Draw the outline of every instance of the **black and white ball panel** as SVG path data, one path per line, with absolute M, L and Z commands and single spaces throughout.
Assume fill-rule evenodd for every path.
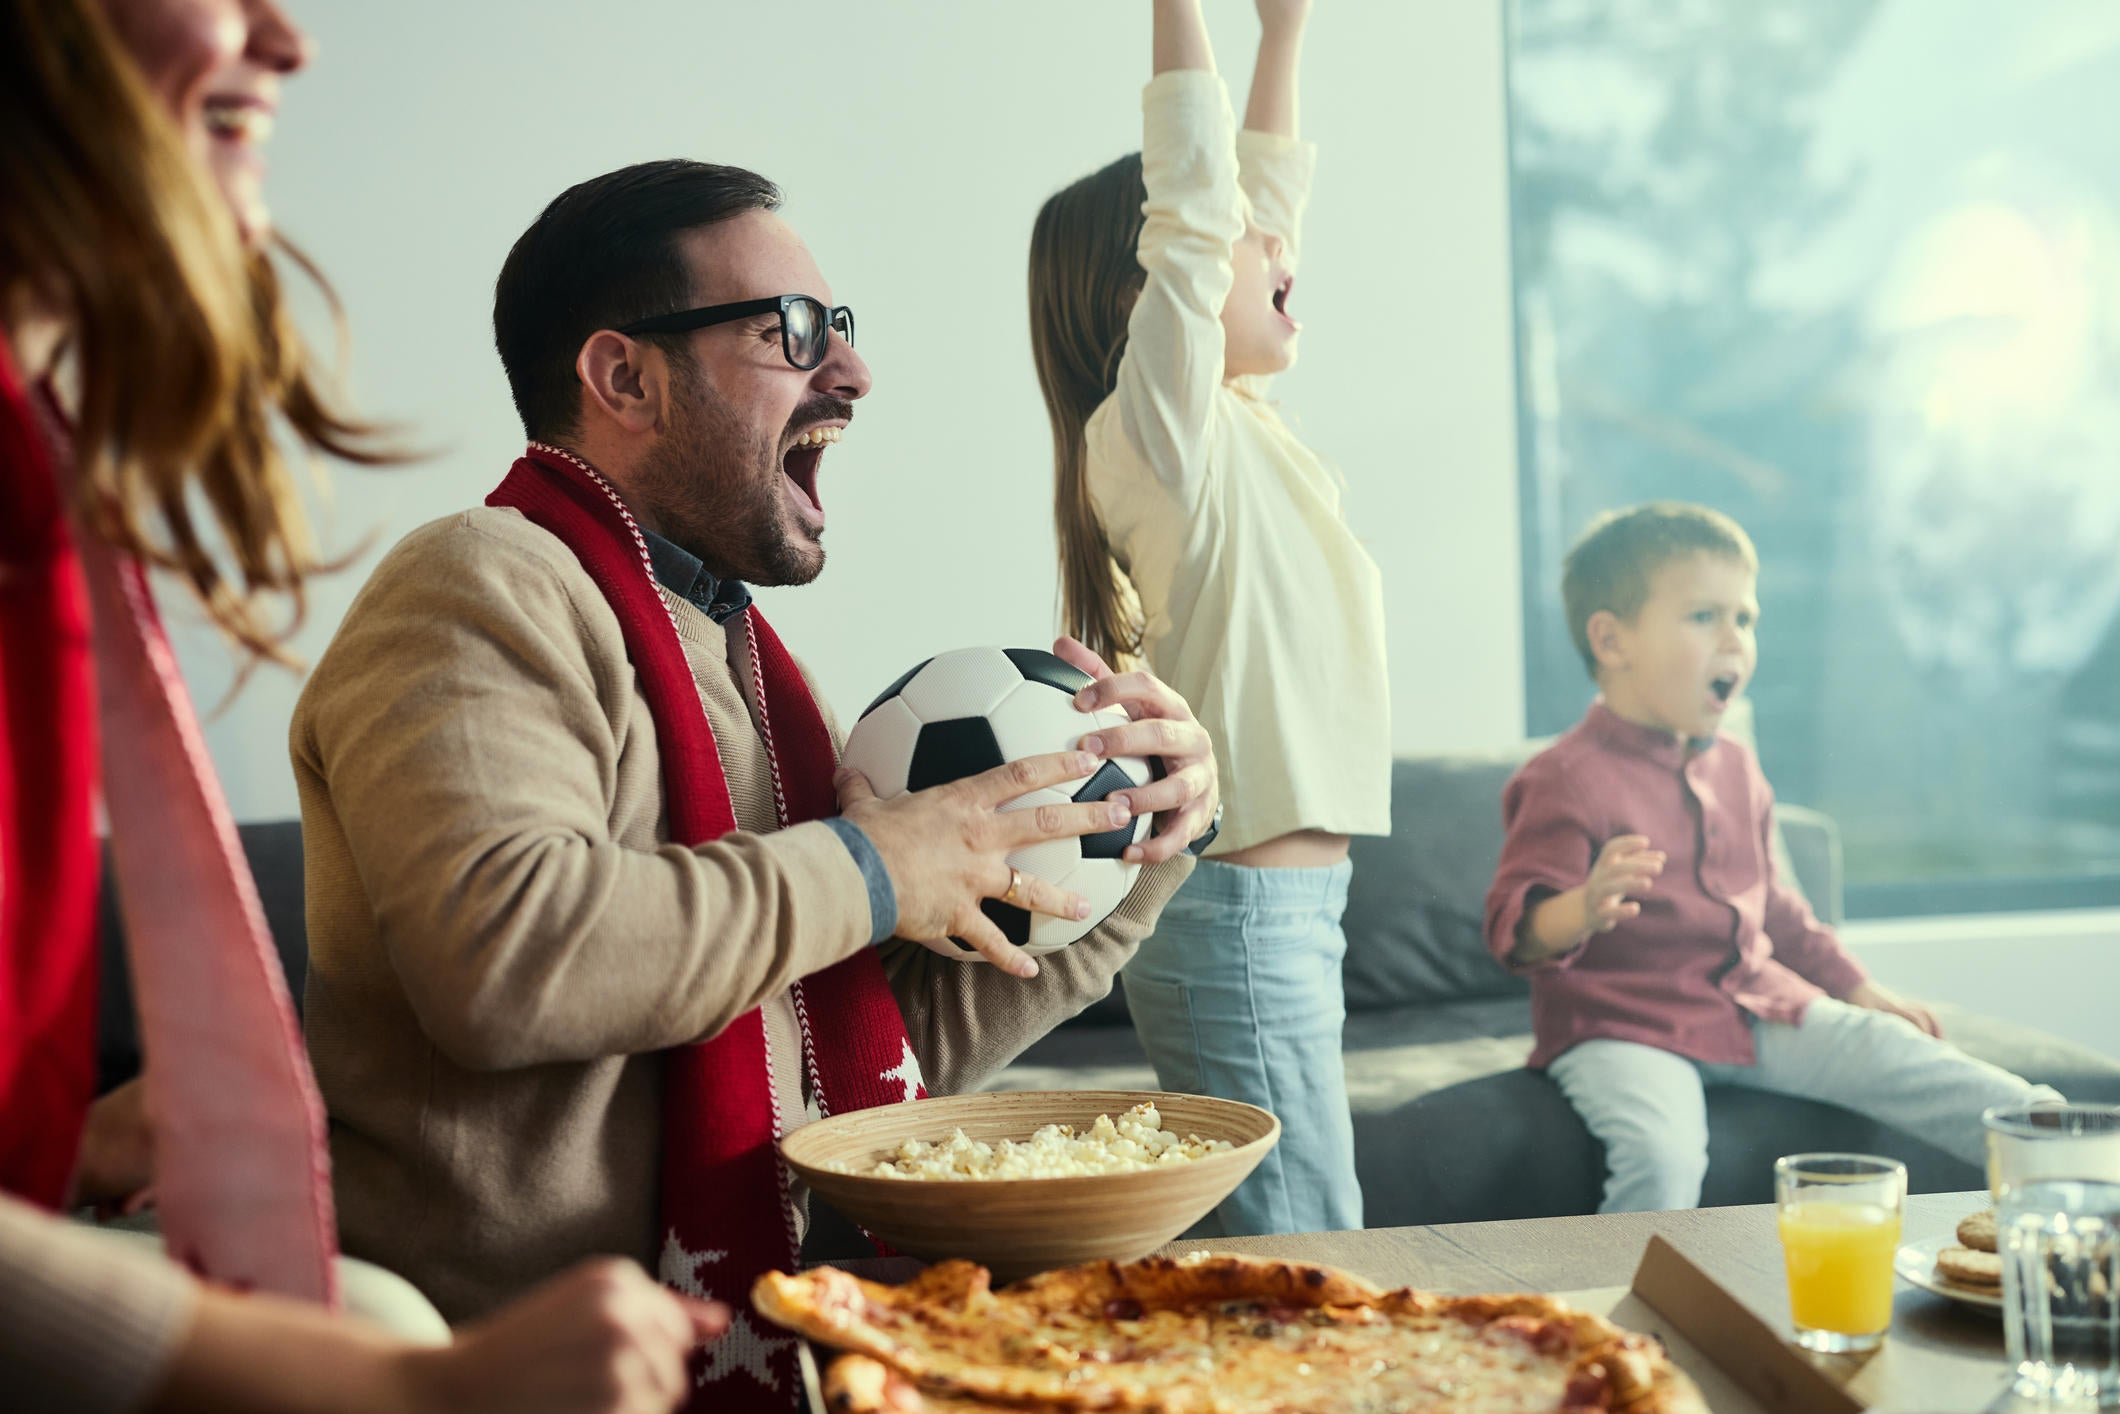
M 1112 913 L 1129 893 L 1140 866 L 1119 860 L 1118 851 L 1147 837 L 1153 821 L 1145 815 L 1102 835 L 1045 842 L 1012 852 L 1007 858 L 1011 866 L 1085 897 L 1091 906 L 1088 919 L 1079 921 L 1022 912 L 1030 939 L 1024 946 L 1033 953 L 1052 951 L 1078 940 Z M 1112 791 L 1146 782 L 1133 780 L 1113 762 L 1107 762 L 1119 780 L 1098 785 L 1097 777 L 1079 787 L 1035 792 L 1003 805 L 1003 814 L 1047 803 L 1091 802 Z M 1091 857 L 1085 847 L 1093 840 L 1117 843 L 1117 850 Z
M 857 722 L 845 742 L 843 764 L 864 774 L 878 798 L 888 799 L 907 792 L 909 773 L 923 725 L 901 698 L 892 694 L 880 699 Z
M 1080 837 L 1078 844 L 1080 856 L 1086 860 L 1117 860 L 1127 847 L 1143 838 L 1149 823 L 1147 817 L 1138 817 L 1125 825 L 1097 834 Z M 1118 761 L 1106 761 L 1071 798 L 1077 803 L 1094 803 L 1104 800 L 1113 794 L 1144 783 L 1135 779 Z M 1151 759 L 1152 775 L 1161 776 L 1160 763 Z
M 1091 677 L 1065 660 L 1045 650 L 1031 649 L 1007 649 L 1002 651 L 1026 681 L 1042 683 L 1065 692 L 1071 696 L 1091 684 Z
M 862 714 L 864 718 L 876 710 L 879 705 L 897 696 L 911 679 L 934 660 L 928 659 L 901 675 L 871 702 Z
M 863 772 L 881 798 L 956 780 L 1024 757 L 1074 749 L 1084 735 L 1126 723 L 1123 709 L 1078 712 L 1071 699 L 1092 680 L 1064 660 L 1042 650 L 975 648 L 937 655 L 904 676 L 871 703 L 848 737 L 844 764 Z M 1139 869 L 1118 857 L 1128 845 L 1147 838 L 1152 822 L 1146 817 L 1095 835 L 1040 844 L 1009 855 L 1009 865 L 1090 899 L 1092 916 L 1083 921 L 1049 918 L 988 899 L 982 907 L 1009 939 L 1037 954 L 1063 947 L 1089 932 L 1122 902 Z M 1140 757 L 1104 761 L 1091 776 L 1011 801 L 1003 810 L 1025 809 L 1043 803 L 1092 802 L 1162 775 L 1160 764 Z
M 1003 700 L 1026 682 L 1021 672 L 1005 653 L 989 650 L 970 650 L 937 655 L 912 677 L 897 695 L 926 723 L 990 714 Z
M 908 769 L 906 790 L 920 791 L 1005 765 L 1007 761 L 990 720 L 982 716 L 968 716 L 944 721 L 930 721 L 921 725 Z

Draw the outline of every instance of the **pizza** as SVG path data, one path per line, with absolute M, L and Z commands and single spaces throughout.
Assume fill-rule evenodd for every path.
M 1629 1414 L 1706 1414 L 1700 1394 L 1655 1341 L 1541 1295 L 1438 1296 L 1409 1289 L 1387 1292 L 1332 1268 L 1202 1252 L 1185 1258 L 1096 1263 L 1053 1271 L 993 1292 L 985 1268 L 963 1261 L 943 1261 L 901 1286 L 880 1285 L 831 1267 L 761 1277 L 751 1293 L 757 1311 L 788 1329 L 845 1352 L 827 1372 L 827 1404 L 837 1414 L 957 1414 L 961 1411 L 1135 1410 L 1177 1414 L 1407 1414 L 1413 1411 L 1625 1411 Z

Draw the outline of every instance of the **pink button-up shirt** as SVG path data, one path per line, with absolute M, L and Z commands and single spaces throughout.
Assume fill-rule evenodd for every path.
M 1745 1014 L 1793 1025 L 1820 992 L 1843 997 L 1868 975 L 1797 893 L 1777 882 L 1771 855 L 1772 792 L 1749 749 L 1727 738 L 1682 743 L 1669 733 L 1627 722 L 1599 701 L 1576 726 L 1519 770 L 1502 793 L 1507 839 L 1486 904 L 1486 936 L 1492 952 L 1507 964 L 1523 913 L 1548 896 L 1583 884 L 1601 847 L 1618 835 L 1643 834 L 1668 860 L 1636 917 L 1556 958 L 1519 969 L 1531 975 L 1535 1047 L 1529 1065 L 1542 1068 L 1578 1042 L 1601 1037 L 1640 1042 L 1706 1062 L 1751 1064 L 1756 1056 Z

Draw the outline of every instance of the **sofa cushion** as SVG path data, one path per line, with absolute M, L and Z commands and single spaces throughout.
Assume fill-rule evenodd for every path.
M 1520 1068 L 1432 1092 L 1393 1111 L 1355 1115 L 1357 1162 L 1368 1226 L 1381 1227 L 1594 1213 L 1603 1191 L 1604 1152 L 1546 1074 Z M 1981 1172 L 1926 1143 L 1834 1105 L 1719 1086 L 1708 1093 L 1709 1163 L 1702 1206 L 1773 1202 L 1773 1162 L 1782 1154 L 1814 1150 L 1889 1154 L 1906 1162 L 1914 1192 L 1951 1192 L 1982 1186 Z
M 2033 1028 L 1949 1004 L 1930 1003 L 1948 1040 L 1973 1056 L 2040 1084 L 2051 1086 L 2073 1101 L 2096 1103 L 2120 1103 L 2120 1062 L 2072 1041 Z
M 1355 1012 L 1525 994 L 1528 984 L 1498 966 L 1484 941 L 1484 900 L 1503 846 L 1500 794 L 1509 777 L 1542 743 L 1525 743 L 1521 748 L 1490 756 L 1400 758 L 1393 763 L 1393 833 L 1388 837 L 1360 837 L 1352 845 L 1353 874 L 1344 926 L 1349 945 L 1343 971 L 1348 1008 Z
M 1528 1003 L 1516 996 L 1350 1014 L 1342 1034 L 1366 1223 L 1377 1227 L 1594 1212 L 1602 1188 L 1603 1153 L 1548 1077 L 1522 1067 L 1531 1046 Z M 1983 1185 L 1979 1171 L 1916 1138 L 1833 1105 L 1719 1086 L 1709 1092 L 1710 1166 L 1702 1197 L 1705 1205 L 1770 1202 L 1772 1159 L 1787 1153 L 1821 1149 L 1892 1154 L 1906 1162 L 1916 1192 L 1956 1191 Z M 1955 1007 L 1937 1006 L 1949 1039 L 1976 1056 L 2078 1099 L 2120 1101 L 2120 1063 L 2062 1039 Z M 1155 1078 L 1131 1027 L 1064 1027 L 1041 1039 L 988 1084 L 993 1089 L 1153 1089 Z

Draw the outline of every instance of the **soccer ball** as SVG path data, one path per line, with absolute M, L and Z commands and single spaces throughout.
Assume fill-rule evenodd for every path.
M 844 764 L 863 773 L 880 799 L 943 784 L 1029 756 L 1073 750 L 1084 735 L 1128 721 L 1122 708 L 1085 713 L 1073 707 L 1072 697 L 1091 682 L 1089 676 L 1046 650 L 980 647 L 957 650 L 928 659 L 897 679 L 867 707 L 847 737 Z M 1062 949 L 1089 932 L 1120 906 L 1140 867 L 1120 859 L 1125 848 L 1147 837 L 1152 819 L 1145 814 L 1106 832 L 1039 843 L 1007 855 L 1009 865 L 1090 900 L 1089 918 L 1079 921 L 1038 915 L 989 897 L 981 906 L 1009 940 L 1034 955 Z M 1091 776 L 1016 798 L 1000 808 L 1010 812 L 1047 803 L 1094 802 L 1161 776 L 1161 763 L 1145 757 L 1105 759 Z M 984 960 L 961 940 L 955 940 L 968 962 Z

